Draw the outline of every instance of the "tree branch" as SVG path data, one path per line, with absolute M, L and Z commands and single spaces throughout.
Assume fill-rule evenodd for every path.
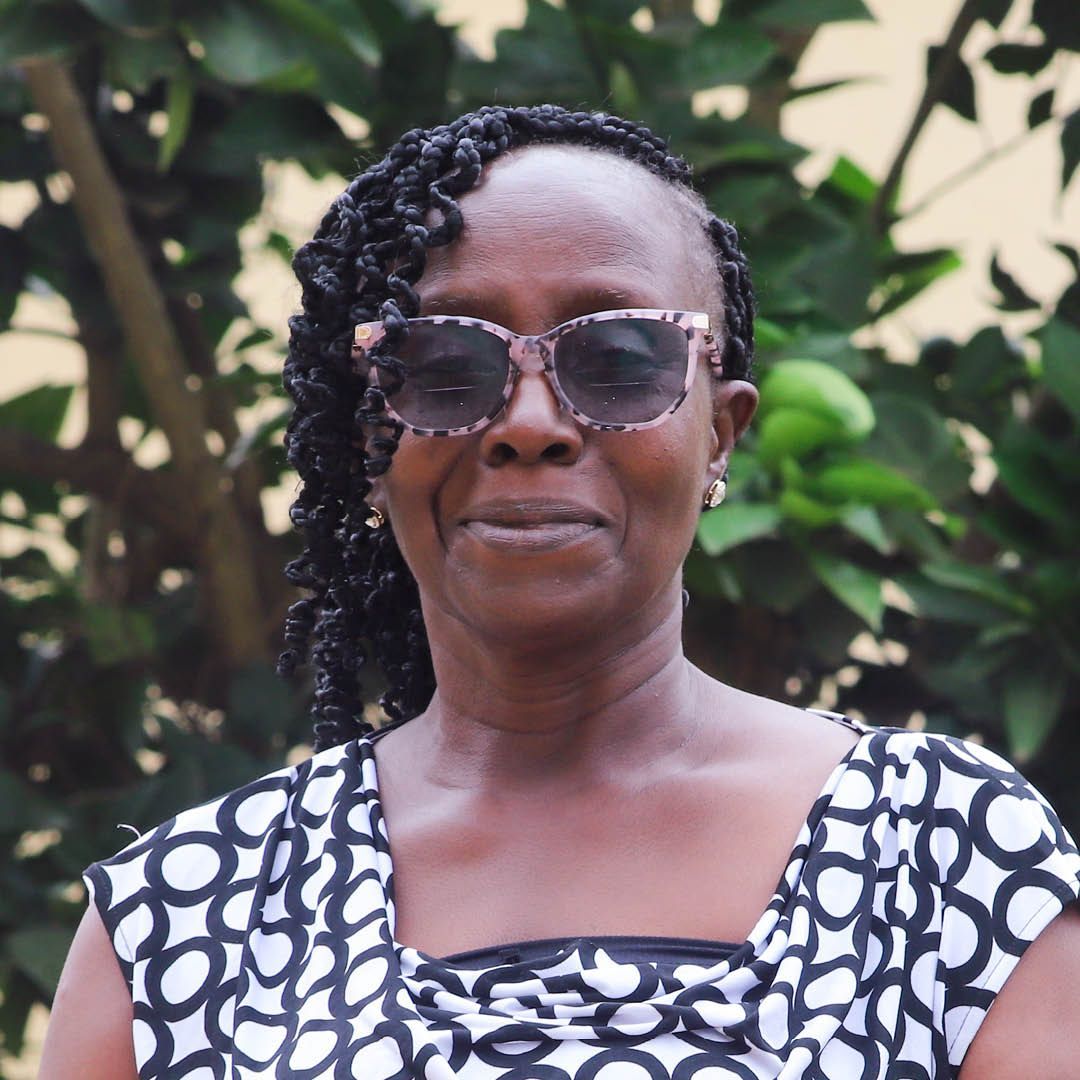
M 130 220 L 122 194 L 99 146 L 88 113 L 67 68 L 52 58 L 37 58 L 22 65 L 35 106 L 49 121 L 49 137 L 58 161 L 74 181 L 74 204 L 91 251 L 103 275 L 108 295 L 123 327 L 126 345 L 154 414 L 170 446 L 173 464 L 185 487 L 199 541 L 197 549 L 205 577 L 203 587 L 218 617 L 214 621 L 227 662 L 238 665 L 266 656 L 259 591 L 249 557 L 250 540 L 235 506 L 225 494 L 221 470 L 205 444 L 207 425 L 200 397 L 187 387 L 185 357 L 150 266 Z
M 183 486 L 178 478 L 167 473 L 150 471 L 137 466 L 124 451 L 108 447 L 84 445 L 76 449 L 61 447 L 26 432 L 0 427 L 0 461 L 5 472 L 15 473 L 55 483 L 63 482 L 122 507 L 155 528 L 189 545 L 198 543 L 197 524 L 185 505 Z
M 887 229 L 886 212 L 898 186 L 908 158 L 934 106 L 941 98 L 956 68 L 962 46 L 979 15 L 983 0 L 964 0 L 948 34 L 938 61 L 928 77 L 922 97 L 916 109 L 908 130 L 878 192 L 871 209 L 871 219 L 878 233 L 883 234 Z

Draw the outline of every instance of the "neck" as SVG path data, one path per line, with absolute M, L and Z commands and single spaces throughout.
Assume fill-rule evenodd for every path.
M 686 747 L 699 729 L 705 677 L 684 658 L 681 642 L 681 603 L 677 594 L 645 631 L 640 623 L 609 634 L 595 635 L 591 648 L 579 640 L 541 649 L 478 641 L 474 635 L 432 636 L 432 655 L 439 688 L 428 710 L 409 725 L 424 742 L 428 777 L 439 785 L 470 788 L 507 783 L 532 786 L 587 776 L 629 775 Z

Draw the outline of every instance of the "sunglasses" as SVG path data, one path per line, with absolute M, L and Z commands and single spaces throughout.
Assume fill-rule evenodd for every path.
M 678 409 L 692 386 L 698 354 L 704 350 L 717 374 L 721 369 L 720 353 L 705 313 L 642 309 L 604 311 L 572 319 L 538 336 L 522 336 L 483 319 L 443 316 L 410 318 L 406 337 L 391 353 L 405 376 L 400 381 L 368 358 L 385 336 L 383 322 L 362 323 L 355 328 L 353 357 L 386 397 L 386 412 L 418 436 L 468 435 L 489 425 L 507 405 L 521 372 L 543 373 L 560 403 L 581 424 L 600 431 L 632 431 L 657 426 Z

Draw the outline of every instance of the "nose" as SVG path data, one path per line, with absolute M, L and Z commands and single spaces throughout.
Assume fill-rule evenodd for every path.
M 534 464 L 546 461 L 556 464 L 572 464 L 579 459 L 583 446 L 583 431 L 561 404 L 544 374 L 540 371 L 520 372 L 508 402 L 502 413 L 483 431 L 481 439 L 481 456 L 488 465 L 500 465 L 509 463 Z

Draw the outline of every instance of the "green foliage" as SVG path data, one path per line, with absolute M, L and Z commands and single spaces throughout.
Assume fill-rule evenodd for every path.
M 1068 763 L 1078 747 L 1080 473 L 1080 257 L 1070 244 L 1055 244 L 1073 278 L 1053 303 L 993 258 L 985 271 L 1000 310 L 1026 319 L 1022 341 L 992 323 L 963 340 L 927 340 L 915 365 L 853 342 L 853 335 L 894 314 L 961 264 L 956 251 L 902 247 L 896 198 L 843 154 L 812 191 L 793 172 L 809 151 L 780 135 L 779 118 L 801 52 L 824 22 L 869 17 L 861 0 L 725 0 L 716 23 L 702 24 L 687 5 L 655 5 L 648 31 L 631 0 L 529 0 L 524 26 L 499 32 L 494 59 L 479 59 L 423 5 L 406 0 L 46 0 L 0 3 L 0 180 L 30 180 L 39 203 L 17 227 L 0 228 L 0 333 L 26 291 L 57 293 L 69 305 L 86 361 L 92 422 L 82 449 L 65 454 L 56 446 L 75 388 L 43 385 L 0 404 L 0 523 L 24 542 L 0 562 L 0 1035 L 16 1051 L 32 1004 L 48 998 L 83 900 L 74 884 L 82 867 L 123 845 L 122 821 L 144 828 L 273 767 L 306 736 L 305 701 L 278 682 L 270 669 L 287 592 L 279 571 L 296 541 L 269 535 L 258 495 L 286 473 L 280 438 L 288 411 L 275 375 L 263 374 L 250 357 L 280 347 L 281 334 L 258 325 L 235 290 L 242 227 L 257 219 L 266 192 L 262 165 L 291 159 L 313 176 L 349 175 L 399 132 L 491 101 L 615 107 L 663 131 L 688 158 L 712 207 L 738 224 L 760 285 L 760 418 L 732 458 L 728 504 L 703 516 L 688 568 L 687 646 L 705 667 L 749 689 L 810 703 L 845 668 L 839 703 L 877 722 L 904 724 L 917 709 L 947 731 L 977 732 L 1023 761 L 1076 828 L 1080 809 Z M 227 553 L 235 572 L 254 575 L 265 648 L 257 658 L 232 656 L 220 641 L 204 556 L 189 531 L 190 478 L 172 458 L 154 469 L 135 466 L 129 440 L 160 438 L 161 420 L 58 173 L 20 63 L 53 56 L 68 61 L 138 237 L 206 412 L 216 464 L 247 531 L 245 548 Z M 1080 45 L 1072 2 L 1035 0 L 1030 37 L 995 40 L 979 63 L 1011 76 L 1031 127 L 1058 124 L 1063 189 L 1080 163 L 1080 112 L 1054 119 L 1053 58 Z M 960 61 L 935 100 L 972 122 L 979 121 L 972 68 Z M 690 106 L 697 90 L 744 84 L 750 100 L 742 116 L 698 115 Z M 868 660 L 852 641 L 902 644 L 905 665 Z M 370 135 L 352 142 L 342 133 L 342 109 L 368 122 Z M 289 240 L 270 229 L 264 250 L 288 261 Z M 996 0 L 979 13 L 998 29 L 1012 4 Z M 72 569 L 48 536 L 63 537 L 80 559 Z

